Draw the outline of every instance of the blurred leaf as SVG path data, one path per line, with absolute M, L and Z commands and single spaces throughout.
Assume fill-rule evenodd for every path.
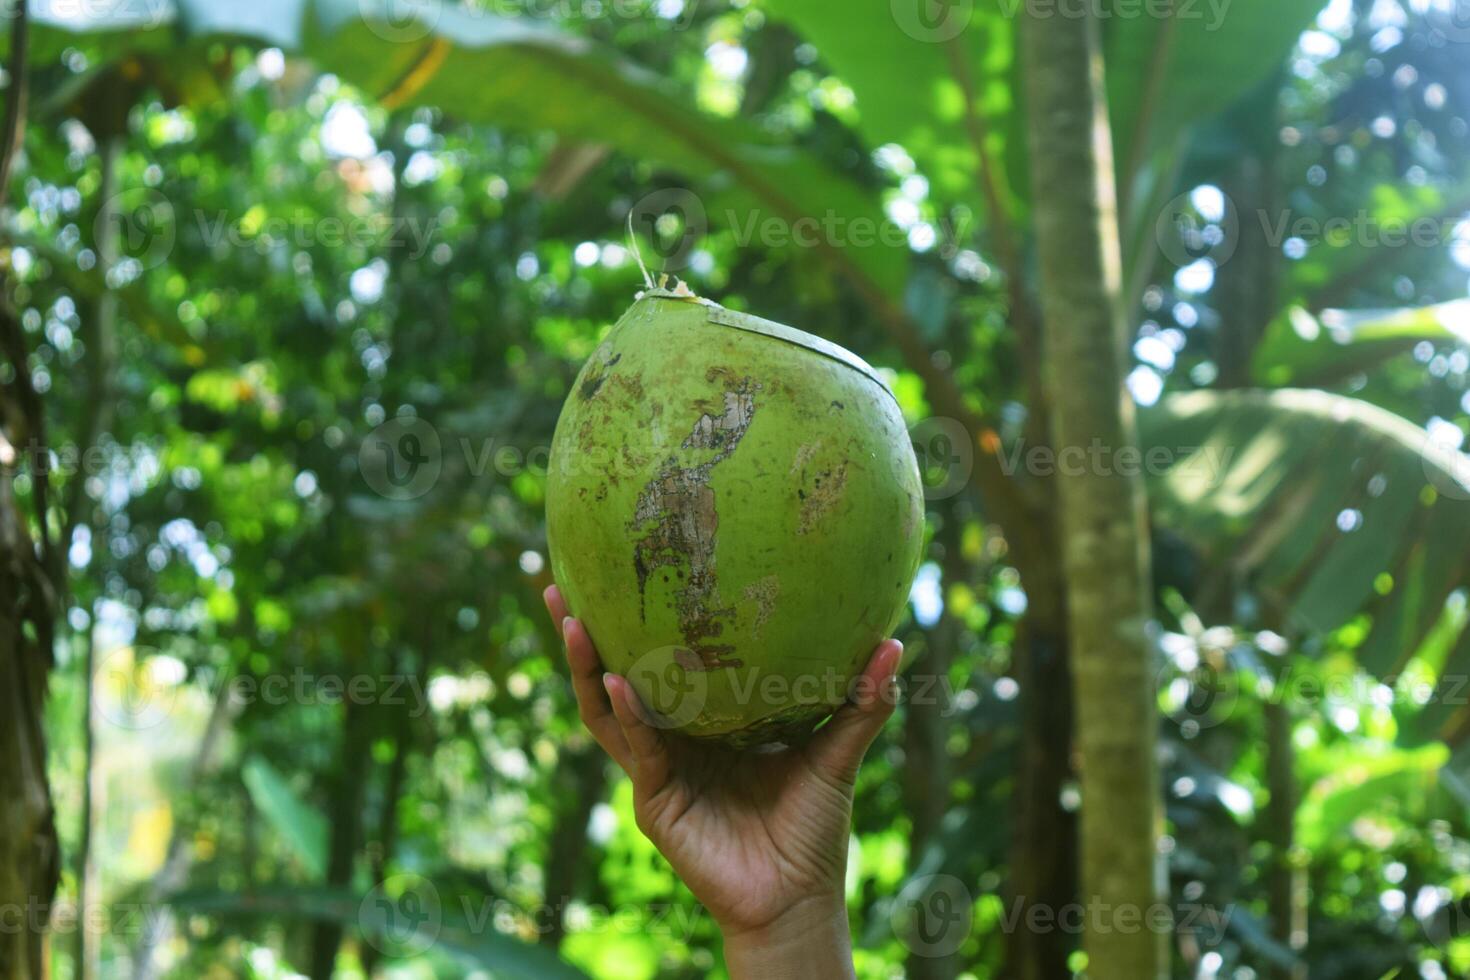
M 188 363 L 199 364 L 205 360 L 207 348 L 194 338 L 172 310 L 160 308 L 152 302 L 141 280 L 136 280 L 113 290 L 129 319 L 154 340 L 165 342 L 178 348 Z M 95 266 L 89 269 L 81 268 L 76 255 L 59 248 L 52 242 L 6 224 L 0 224 L 0 241 L 25 249 L 48 263 L 52 272 L 80 297 L 95 300 L 108 290 L 104 276 Z
M 1170 179 L 1178 154 L 1184 151 L 1180 133 L 1228 108 L 1283 63 L 1300 34 L 1322 7 L 1322 0 L 1280 0 L 1276 3 L 1239 5 L 1198 3 L 1171 5 L 1171 16 L 1147 15 L 1106 19 L 1105 37 L 1106 84 L 1118 179 L 1125 198 L 1136 203 L 1148 200 L 1154 183 Z M 1155 215 L 1141 215 L 1138 220 L 1152 221 Z M 1140 178 L 1145 186 L 1131 186 Z
M 321 64 L 392 106 L 434 105 L 458 119 L 555 132 L 564 138 L 609 144 L 635 157 L 660 162 L 701 183 L 699 202 L 712 228 L 750 229 L 772 218 L 791 229 L 801 218 L 816 222 L 814 229 L 835 218 L 850 232 L 859 220 L 877 231 L 887 222 L 876 196 L 794 146 L 778 142 L 743 121 L 704 114 L 660 78 L 585 39 L 536 26 L 522 18 L 505 18 L 454 6 L 413 8 L 426 19 L 413 25 L 388 17 L 389 4 L 354 0 L 318 0 L 319 32 L 308 39 L 307 52 Z M 816 253 L 874 293 L 897 301 L 909 265 L 906 243 L 880 234 L 866 247 L 817 232 Z M 390 39 L 408 33 L 423 39 L 412 43 Z
M 1421 341 L 1470 343 L 1470 300 L 1461 299 L 1426 307 L 1355 311 L 1328 309 L 1315 318 L 1304 307 L 1292 306 L 1269 325 L 1254 355 L 1253 371 L 1259 383 L 1273 386 L 1296 385 L 1324 386 L 1336 383 L 1356 372 L 1369 370 L 1386 359 L 1411 349 Z
M 666 202 L 702 214 L 708 225 L 760 238 L 764 222 L 778 220 L 784 238 L 801 241 L 809 224 L 816 255 L 851 280 L 870 301 L 886 302 L 897 311 L 908 269 L 908 244 L 887 219 L 876 195 L 794 145 L 774 140 L 747 122 L 703 113 L 663 79 L 580 36 L 544 28 L 524 18 L 509 18 L 453 5 L 414 5 L 407 12 L 384 0 L 274 0 L 259 11 L 220 0 L 188 0 L 182 22 L 200 32 L 195 37 L 252 36 L 266 44 L 287 44 L 389 107 L 436 106 L 455 119 L 555 132 L 564 138 L 611 145 L 637 158 L 662 163 L 701 183 L 699 196 L 671 191 Z M 151 21 L 129 7 L 130 38 L 162 34 L 174 17 L 158 13 Z M 106 32 L 119 30 L 118 17 L 66 24 Z
M 247 3 L 218 0 L 178 0 L 182 25 L 189 32 L 196 35 L 231 36 L 260 40 L 277 47 L 296 50 L 301 44 L 306 7 L 302 0 L 251 0 Z
M 1277 391 L 1194 392 L 1170 397 L 1140 415 L 1142 445 L 1169 462 L 1165 468 L 1148 467 L 1149 491 L 1157 525 L 1177 531 L 1225 574 L 1248 582 L 1285 614 L 1286 625 L 1314 632 L 1330 632 L 1364 611 L 1375 621 L 1359 654 L 1365 667 L 1387 673 L 1411 653 L 1443 613 L 1446 597 L 1467 579 L 1465 541 L 1470 535 L 1470 458 L 1433 442 L 1422 428 L 1366 402 L 1317 391 L 1286 389 Z
M 1298 844 L 1310 850 L 1315 850 L 1349 832 L 1358 818 L 1383 814 L 1386 808 L 1406 818 L 1423 805 L 1437 784 L 1439 771 L 1449 758 L 1449 751 L 1443 745 L 1429 745 L 1414 750 L 1392 750 L 1371 756 L 1367 750 L 1359 750 L 1336 766 L 1334 772 L 1318 781 L 1305 796 L 1297 813 L 1296 826 Z
M 790 22 L 856 95 L 855 126 L 871 149 L 898 143 L 914 158 L 939 200 L 967 202 L 979 215 L 989 211 L 980 188 L 979 158 L 974 145 L 977 132 L 983 133 L 987 155 L 994 164 L 998 198 L 1014 215 L 1026 194 L 1025 137 L 1015 81 L 1019 8 L 1003 0 L 951 5 L 936 19 L 927 0 L 897 0 L 887 5 L 855 8 L 841 0 L 763 0 L 761 6 L 778 19 Z M 968 120 L 967 104 L 973 104 L 976 120 Z
M 242 777 L 254 804 L 301 862 L 311 877 L 318 879 L 325 875 L 328 848 L 329 824 L 324 814 L 299 798 L 278 771 L 262 758 L 252 756 L 243 764 Z
M 1247 909 L 1234 904 L 1229 910 L 1228 929 L 1249 949 L 1276 966 L 1289 969 L 1301 961 L 1289 947 L 1272 937 L 1265 923 Z
M 1286 210 L 1274 217 L 1272 237 L 1285 237 L 1298 219 L 1312 219 L 1312 225 L 1320 229 L 1320 240 L 1313 242 L 1305 257 L 1286 266 L 1289 279 L 1283 285 L 1283 299 L 1303 303 L 1314 309 L 1355 305 L 1360 301 L 1356 294 L 1387 267 L 1410 264 L 1424 256 L 1426 244 L 1432 247 L 1447 246 L 1454 237 L 1450 231 L 1470 208 L 1470 186 L 1462 181 L 1450 186 L 1381 183 L 1373 187 L 1352 222 L 1333 227 L 1322 216 Z M 1427 242 L 1417 237 L 1428 230 L 1433 239 Z
M 1264 79 L 1285 60 L 1303 30 L 1323 6 L 1321 0 L 1283 0 L 1279 3 L 1238 5 L 1180 4 L 1170 16 L 1115 17 L 1107 20 L 1105 47 L 1108 99 L 1118 149 L 1127 153 L 1141 136 L 1149 146 L 1167 141 L 1182 128 L 1219 113 Z

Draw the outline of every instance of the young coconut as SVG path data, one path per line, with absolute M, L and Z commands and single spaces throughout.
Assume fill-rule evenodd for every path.
M 682 285 L 643 291 L 584 365 L 562 410 L 552 444 L 546 506 L 551 567 L 572 612 L 583 621 L 608 670 L 626 676 L 660 725 L 741 746 L 802 737 L 844 701 L 873 649 L 898 624 L 919 562 L 923 533 L 923 494 L 916 460 L 895 396 L 878 374 L 857 356 L 816 336 L 700 299 Z

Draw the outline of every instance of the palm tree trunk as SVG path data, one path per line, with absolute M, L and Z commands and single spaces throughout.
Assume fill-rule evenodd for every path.
M 1148 917 L 1161 896 L 1163 878 L 1157 842 L 1161 818 L 1155 750 L 1156 724 L 1146 628 L 1151 608 L 1143 491 L 1137 468 L 1120 461 L 1119 451 L 1138 452 L 1133 412 L 1123 384 L 1125 340 L 1120 309 L 1120 260 L 1111 144 L 1105 105 L 1097 19 L 1089 12 L 1047 17 L 1028 6 L 1023 30 L 1033 182 L 1043 301 L 1043 337 L 1052 441 L 1058 455 L 1058 492 L 1071 647 L 1081 791 L 1082 884 L 1087 927 L 1083 938 L 1091 980 L 1153 980 L 1167 975 L 1166 934 L 1147 927 Z

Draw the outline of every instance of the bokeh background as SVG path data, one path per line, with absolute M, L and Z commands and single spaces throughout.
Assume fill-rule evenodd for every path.
M 1033 229 L 1050 204 L 1029 194 L 1019 1 L 559 0 L 516 4 L 318 0 L 39 0 L 28 8 L 29 115 L 0 218 L 5 297 L 3 552 L 36 559 L 56 587 L 49 614 L 7 577 L 4 657 L 48 664 L 43 730 L 61 876 L 43 948 L 54 977 L 593 977 L 620 980 L 722 976 L 719 932 L 633 825 L 629 785 L 581 731 L 541 592 L 548 583 L 542 508 L 550 433 L 573 376 L 643 282 L 630 248 L 707 297 L 837 340 L 884 370 L 903 404 L 926 477 L 929 545 L 900 635 L 914 658 L 908 700 L 873 750 L 859 781 L 847 888 L 860 978 L 1057 977 L 1082 971 L 1076 876 L 1070 685 L 1048 485 L 1059 464 L 1045 449 Z M 1099 6 L 1122 244 L 1120 276 L 1143 451 L 1133 460 L 1105 452 L 1073 465 L 1141 471 L 1147 484 L 1156 586 L 1158 719 L 1175 977 L 1445 978 L 1470 972 L 1470 632 L 1470 461 L 1460 452 L 1470 421 L 1470 16 L 1452 0 L 1112 0 Z M 14 93 L 18 32 L 12 17 L 4 80 Z

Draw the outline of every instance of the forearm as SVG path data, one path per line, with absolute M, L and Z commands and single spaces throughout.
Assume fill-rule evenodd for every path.
M 763 928 L 725 932 L 725 960 L 732 980 L 853 980 L 854 974 L 849 927 L 845 907 L 840 900 L 834 902 L 810 900 Z

